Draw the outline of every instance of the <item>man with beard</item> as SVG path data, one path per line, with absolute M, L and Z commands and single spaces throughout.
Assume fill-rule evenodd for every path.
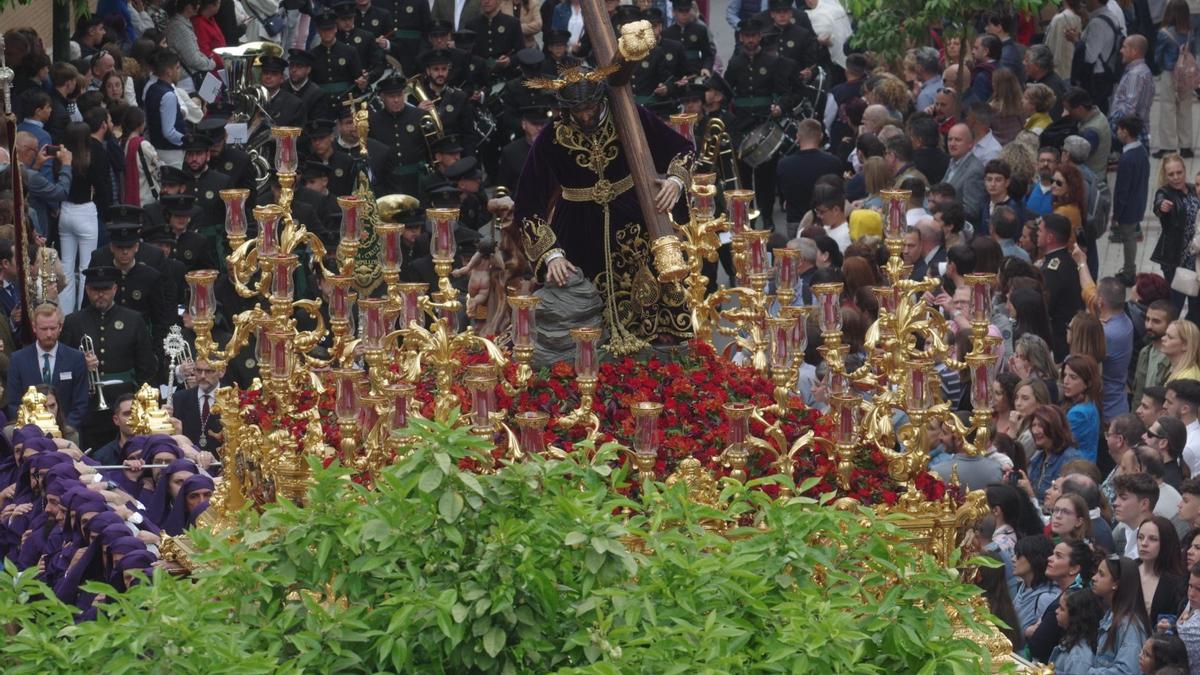
M 435 112 L 440 120 L 442 135 L 457 134 L 460 140 L 468 151 L 473 151 L 475 143 L 473 124 L 475 109 L 469 99 L 469 95 L 462 90 L 447 85 L 452 62 L 448 52 L 444 50 L 431 50 L 421 55 L 420 59 L 424 73 L 424 85 L 432 100 L 418 102 L 417 107 L 425 113 Z
M 660 284 L 650 270 L 650 240 L 608 101 L 608 84 L 603 74 L 578 66 L 555 81 L 532 81 L 531 85 L 556 92 L 561 115 L 551 129 L 544 130 L 532 148 L 518 186 L 513 213 L 513 224 L 536 276 L 563 287 L 577 271 L 592 281 L 600 295 L 610 338 L 608 350 L 617 355 L 637 352 L 652 340 L 690 337 L 690 316 L 678 284 Z M 647 153 L 662 178 L 653 206 L 663 213 L 676 206 L 685 182 L 685 159 L 693 150 L 691 144 L 642 107 L 636 111 L 647 136 Z
M 184 169 L 193 182 L 188 193 L 194 196 L 198 211 L 194 216 L 194 223 L 198 232 L 208 240 L 210 249 L 215 253 L 222 249 L 224 238 L 225 205 L 219 196 L 220 191 L 232 187 L 228 175 L 209 167 L 209 150 L 212 144 L 210 140 L 201 134 L 193 134 L 185 139 L 185 150 Z
M 1032 186 L 1024 201 L 1025 210 L 1029 213 L 1040 216 L 1045 215 L 1053 211 L 1053 196 L 1051 190 L 1053 186 L 1053 175 L 1058 169 L 1060 151 L 1051 147 L 1044 147 L 1039 150 L 1037 158 L 1037 181 Z
M 335 197 L 350 195 L 354 188 L 354 160 L 348 153 L 334 151 L 334 122 L 323 119 L 310 120 L 305 129 L 305 136 L 309 143 L 309 151 L 304 156 L 307 161 L 324 165 L 329 168 L 328 192 Z
M 486 196 L 482 191 L 482 175 L 478 160 L 473 157 L 465 157 L 445 169 L 444 174 L 451 185 L 461 193 L 459 206 L 460 212 L 459 221 L 464 226 L 477 231 L 491 219 L 486 207 Z
M 551 120 L 548 109 L 541 107 L 535 106 L 522 110 L 521 123 L 522 135 L 508 144 L 502 149 L 497 180 L 497 184 L 508 188 L 511 196 L 515 196 L 515 191 L 519 182 L 522 171 L 534 140 Z
M 354 0 L 340 0 L 334 4 L 337 26 L 337 39 L 351 47 L 358 53 L 359 61 L 366 73 L 367 83 L 373 82 L 381 76 L 386 66 L 384 51 L 371 33 L 356 26 L 358 14 Z
M 297 96 L 283 89 L 284 73 L 288 63 L 278 56 L 262 56 L 260 60 L 261 67 L 260 82 L 267 92 L 267 99 L 262 106 L 271 119 L 271 127 L 303 127 L 307 118 L 307 111 L 302 102 Z
M 390 147 L 387 174 L 374 176 L 373 184 L 377 183 L 381 194 L 401 193 L 412 195 L 417 193 L 419 176 L 425 169 L 428 158 L 425 136 L 422 129 L 426 115 L 424 111 L 406 102 L 406 81 L 399 77 L 392 77 L 382 82 L 380 90 L 385 110 L 371 113 L 369 124 L 369 135 Z
M 113 401 L 122 394 L 132 393 L 139 383 L 157 382 L 158 368 L 151 336 L 139 312 L 115 304 L 116 284 L 120 275 L 115 267 L 94 267 L 84 270 L 87 305 L 66 318 L 61 337 L 64 344 L 80 346 L 85 335 L 91 338 L 93 351 L 84 353 L 87 369 L 98 373 L 106 401 Z M 98 394 L 94 398 L 81 432 L 81 443 L 84 448 L 99 447 L 111 434 L 111 411 L 97 409 Z
M 333 113 L 325 93 L 310 77 L 315 59 L 311 52 L 301 49 L 289 49 L 288 78 L 283 87 L 285 91 L 299 98 L 310 118 L 330 118 Z
M 1146 311 L 1144 325 L 1144 336 L 1145 344 L 1138 354 L 1132 384 L 1132 402 L 1140 403 L 1147 388 L 1164 386 L 1171 368 L 1169 359 L 1162 351 L 1162 341 L 1169 324 L 1178 318 L 1179 312 L 1169 299 L 1162 299 L 1151 302 Z
M 435 20 L 431 22 L 428 37 L 432 49 L 438 49 L 448 51 L 451 61 L 449 85 L 469 92 L 476 101 L 479 90 L 486 85 L 486 71 L 481 60 L 476 59 L 465 49 L 454 44 L 452 26 L 447 22 Z M 411 57 L 416 63 L 416 54 Z
M 428 205 L 431 201 L 432 196 L 431 191 L 435 188 L 452 182 L 447 178 L 445 171 L 462 158 L 463 148 L 456 135 L 447 135 L 434 141 L 430 147 L 433 157 L 433 170 L 422 176 L 419 182 L 419 191 L 416 195 L 422 204 Z

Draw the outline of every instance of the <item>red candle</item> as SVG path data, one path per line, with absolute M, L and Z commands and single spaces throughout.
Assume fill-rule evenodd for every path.
M 384 272 L 399 272 L 402 264 L 402 250 L 401 246 L 403 226 L 391 224 L 381 224 L 376 227 L 376 231 L 380 238 L 380 263 Z
M 255 207 L 253 212 L 259 226 L 259 238 L 258 251 L 260 256 L 276 255 L 279 251 L 279 227 L 282 215 L 282 210 L 278 205 L 270 204 L 262 206 Z
M 519 435 L 518 442 L 521 449 L 527 454 L 539 454 L 544 453 L 546 449 L 544 433 L 549 417 L 547 413 L 539 411 L 526 411 L 518 414 L 516 420 L 519 427 Z
M 290 347 L 291 333 L 284 331 L 268 331 L 268 340 L 271 346 L 271 376 L 278 379 L 286 379 L 291 375 L 290 362 Z
M 906 222 L 906 203 L 898 199 L 893 199 L 888 202 L 889 206 L 888 219 L 887 225 L 888 229 L 887 235 L 892 238 L 899 238 L 903 232 Z
M 416 285 L 410 284 L 403 287 L 402 294 L 401 313 L 402 313 L 400 326 L 407 329 L 412 321 L 421 322 L 420 296 L 423 289 L 422 285 Z
M 973 320 L 979 322 L 986 321 L 990 302 L 990 287 L 985 283 L 977 282 L 972 285 L 972 312 Z
M 599 330 L 594 328 L 584 328 L 580 329 L 571 329 L 571 335 L 575 341 L 576 345 L 575 368 L 577 377 L 591 379 L 595 379 L 598 374 L 598 366 L 596 360 L 595 341 L 599 336 Z
M 350 289 L 351 277 L 334 276 L 330 280 L 330 289 L 328 296 L 330 319 L 336 321 L 349 321 L 351 311 Z
M 839 409 L 838 443 L 849 443 L 853 441 L 855 424 L 854 415 L 854 404 L 844 405 Z
M 910 408 L 919 409 L 925 407 L 926 402 L 925 398 L 926 394 L 925 387 L 925 373 L 923 369 L 918 368 L 911 371 L 911 387 L 909 401 Z
M 186 280 L 190 288 L 190 312 L 194 318 L 205 319 L 212 319 L 215 315 L 215 303 L 213 286 L 218 275 L 215 270 L 197 270 L 186 275 Z
M 371 348 L 378 348 L 382 346 L 382 339 L 386 333 L 385 304 L 386 300 L 378 298 L 362 299 L 359 304 L 364 317 L 363 340 L 366 347 Z
M 276 142 L 276 152 L 275 157 L 276 171 L 281 174 L 295 174 L 298 167 L 298 158 L 296 144 L 299 129 L 282 127 L 274 129 L 274 134 Z M 295 135 L 286 132 L 297 131 Z
M 245 236 L 247 232 L 247 224 L 244 207 L 249 190 L 245 189 L 227 189 L 220 191 L 219 195 L 225 203 L 225 229 L 227 236 L 233 237 L 238 236 Z

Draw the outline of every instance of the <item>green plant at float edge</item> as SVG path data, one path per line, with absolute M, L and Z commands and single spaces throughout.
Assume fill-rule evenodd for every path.
M 845 0 L 844 6 L 854 21 L 854 33 L 850 43 L 854 49 L 874 52 L 890 61 L 902 57 L 909 48 L 931 44 L 930 28 L 945 25 L 950 35 L 962 38 L 964 47 L 962 55 L 968 54 L 970 47 L 966 39 L 973 33 L 976 18 L 998 6 L 995 0 Z M 1049 0 L 1012 0 L 1004 4 L 1011 12 L 1037 13 Z
M 868 511 L 842 512 L 807 498 L 773 502 L 762 492 L 726 480 L 724 513 L 688 500 L 682 486 L 643 485 L 649 516 L 616 516 L 643 507 L 612 489 L 626 480 L 625 470 L 612 468 L 618 448 L 606 445 L 590 457 L 582 449 L 561 462 L 532 458 L 485 476 L 458 469 L 458 461 L 483 453 L 484 444 L 460 430 L 420 421 L 420 442 L 410 457 L 387 469 L 372 492 L 347 479 L 347 471 L 315 462 L 307 509 L 284 502 L 242 515 L 239 533 L 194 532 L 202 566 L 189 581 L 163 575 L 120 595 L 98 583 L 86 588 L 110 594 L 96 621 L 73 624 L 74 609 L 57 602 L 45 586 L 8 566 L 0 576 L 0 626 L 6 633 L 0 668 L 5 673 L 90 672 L 254 673 L 263 672 L 499 672 L 503 673 L 742 672 L 898 673 L 977 672 L 988 655 L 979 644 L 955 636 L 943 606 L 961 607 L 970 626 L 992 620 L 969 611 L 968 600 L 979 592 L 908 543 L 896 541 L 898 530 L 886 522 L 869 523 Z M 698 523 L 721 518 L 734 526 L 728 537 L 711 533 Z M 770 528 L 735 528 L 758 512 Z M 631 536 L 643 546 L 624 546 Z

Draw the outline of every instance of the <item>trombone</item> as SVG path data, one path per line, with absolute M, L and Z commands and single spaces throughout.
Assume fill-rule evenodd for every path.
M 90 392 L 97 397 L 97 410 L 103 411 L 108 409 L 108 405 L 104 397 L 103 388 L 100 379 L 99 365 L 94 369 L 89 369 L 88 375 Z M 94 349 L 94 343 L 91 337 L 85 334 L 82 338 L 80 349 L 87 355 L 95 356 Z

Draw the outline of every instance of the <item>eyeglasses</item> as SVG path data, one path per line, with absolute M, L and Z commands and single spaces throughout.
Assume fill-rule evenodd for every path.
M 1051 514 L 1058 516 L 1078 516 L 1072 508 L 1060 507 L 1052 509 Z

